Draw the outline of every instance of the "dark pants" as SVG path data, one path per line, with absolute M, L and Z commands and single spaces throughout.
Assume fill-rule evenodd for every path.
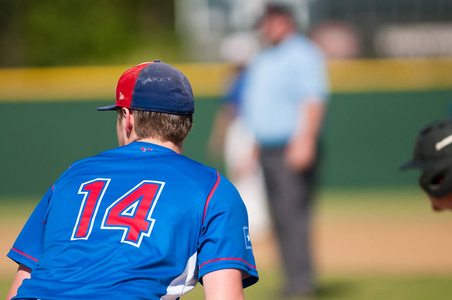
M 303 172 L 294 172 L 288 169 L 284 161 L 284 148 L 270 149 L 263 149 L 261 152 L 261 161 L 266 183 L 271 213 L 273 220 L 281 254 L 286 280 L 286 293 L 291 294 L 302 294 L 314 292 L 314 279 L 311 250 L 310 237 L 310 230 L 312 202 L 316 175 L 317 163 L 308 170 Z

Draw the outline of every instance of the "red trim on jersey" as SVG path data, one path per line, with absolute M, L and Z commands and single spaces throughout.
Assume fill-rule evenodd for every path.
M 143 63 L 137 66 L 126 71 L 120 78 L 117 85 L 116 94 L 116 106 L 121 107 L 126 107 L 130 108 L 132 100 L 132 96 L 134 89 L 136 81 L 142 69 L 154 62 L 149 63 Z
M 209 263 L 218 261 L 229 260 L 235 260 L 240 261 L 245 263 L 249 266 L 255 269 L 256 269 L 256 266 L 254 266 L 250 264 L 246 261 L 242 259 L 236 258 L 222 258 L 218 259 L 214 259 L 206 262 L 202 264 L 201 264 L 199 268 L 200 268 Z
M 220 181 L 220 178 L 218 170 L 216 174 L 217 176 L 217 180 L 207 199 L 204 210 L 203 220 L 203 224 L 204 223 L 206 215 L 207 208 L 211 198 L 213 195 Z
M 18 250 L 14 248 L 10 248 L 13 250 L 24 256 L 25 256 L 37 262 L 38 262 L 38 259 L 36 259 Z

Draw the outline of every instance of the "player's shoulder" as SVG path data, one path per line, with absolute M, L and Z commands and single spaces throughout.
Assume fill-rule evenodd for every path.
M 69 166 L 68 171 L 72 170 L 85 165 L 92 162 L 94 160 L 102 160 L 102 158 L 106 158 L 111 157 L 109 158 L 114 158 L 114 154 L 120 147 L 117 148 L 109 149 L 96 154 L 91 156 L 80 159 L 75 161 Z
M 67 168 L 61 175 L 57 181 L 57 183 L 62 181 L 65 179 L 69 178 L 76 173 L 81 171 L 86 172 L 90 169 L 94 170 L 102 167 L 102 161 L 113 161 L 119 157 L 115 154 L 120 147 L 116 148 L 109 149 L 88 157 L 82 158 L 71 163 Z
M 177 155 L 174 159 L 176 160 L 171 163 L 175 175 L 177 173 L 182 182 L 189 182 L 189 185 L 201 188 L 201 190 L 207 190 L 215 194 L 222 193 L 228 194 L 230 195 L 235 194 L 239 195 L 237 190 L 230 180 L 218 170 L 186 156 L 182 155 Z
M 210 191 L 206 204 L 207 212 L 208 214 L 213 213 L 214 216 L 219 213 L 228 215 L 232 214 L 236 217 L 240 216 L 246 219 L 247 210 L 245 205 L 242 199 L 240 194 L 235 186 L 224 176 L 217 172 L 218 175 L 215 182 Z
M 218 170 L 212 167 L 206 165 L 200 162 L 188 157 L 184 155 L 179 155 L 174 158 L 176 160 L 172 164 L 177 168 L 176 172 L 183 174 L 185 176 L 195 184 L 203 182 L 208 182 L 211 184 L 217 181 L 221 177 L 223 177 Z

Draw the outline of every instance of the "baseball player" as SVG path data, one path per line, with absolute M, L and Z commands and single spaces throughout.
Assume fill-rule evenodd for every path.
M 431 203 L 433 210 L 438 211 L 447 210 L 452 210 L 452 120 L 441 120 L 429 124 L 420 130 L 415 142 L 413 158 L 400 167 L 402 169 L 419 168 L 422 172 L 419 180 L 419 184 L 426 193 Z
M 82 299 L 177 299 L 192 289 L 199 280 L 203 284 L 206 299 L 244 299 L 243 288 L 255 283 L 258 279 L 249 233 L 247 211 L 235 187 L 214 169 L 205 166 L 182 155 L 183 142 L 192 127 L 194 104 L 191 85 L 183 73 L 171 66 L 157 60 L 138 65 L 126 71 L 119 79 L 116 91 L 116 105 L 98 108 L 98 110 L 117 110 L 117 132 L 119 147 L 76 162 L 52 185 L 34 210 L 8 254 L 20 266 L 7 299 Z

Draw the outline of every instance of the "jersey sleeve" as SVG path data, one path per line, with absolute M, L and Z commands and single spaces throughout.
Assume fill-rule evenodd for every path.
M 39 259 L 42 249 L 45 225 L 45 218 L 50 197 L 52 193 L 52 188 L 50 188 L 38 204 L 27 221 L 12 247 L 7 255 L 11 259 L 32 269 L 35 267 Z
M 258 281 L 258 276 L 249 233 L 248 222 L 248 217 L 246 208 L 237 190 L 225 177 L 218 175 L 217 181 L 208 198 L 205 209 L 201 234 L 199 241 L 198 248 L 199 279 L 202 284 L 202 277 L 207 273 L 223 269 L 238 269 L 243 271 L 243 287 L 250 286 Z

